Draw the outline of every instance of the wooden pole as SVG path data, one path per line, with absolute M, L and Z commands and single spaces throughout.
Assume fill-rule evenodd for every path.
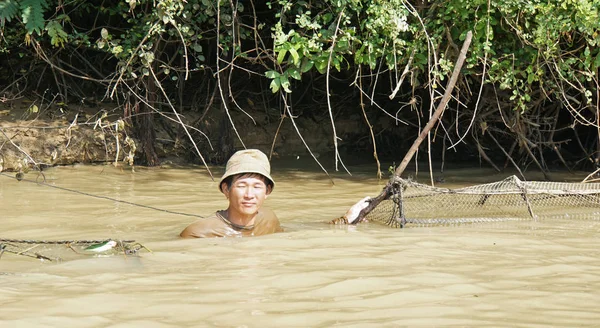
M 465 60 L 468 49 L 472 39 L 472 32 L 468 31 L 464 42 L 450 79 L 446 87 L 445 93 L 432 116 L 415 141 L 394 173 L 395 177 L 400 177 L 420 145 L 430 131 L 440 118 L 450 98 Z M 372 199 L 368 206 L 363 209 L 359 214 L 356 220 L 352 221 L 354 225 L 364 220 L 367 214 L 371 212 L 381 201 L 388 198 L 391 193 L 392 183 L 395 180 L 394 176 L 378 196 Z
M 414 155 L 418 148 L 429 132 L 437 122 L 441 116 L 447 105 L 459 76 L 466 57 L 466 55 L 472 39 L 472 33 L 470 30 L 467 34 L 452 74 L 447 86 L 444 94 L 434 113 L 413 144 L 396 170 L 394 174 L 399 177 L 403 172 Z

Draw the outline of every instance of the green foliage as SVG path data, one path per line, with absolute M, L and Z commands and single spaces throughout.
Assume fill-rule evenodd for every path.
M 580 93 L 590 104 L 589 87 L 591 81 L 597 81 L 600 64 L 600 0 L 467 0 L 429 1 L 416 16 L 416 10 L 407 1 L 354 1 L 346 0 L 300 1 L 278 0 L 270 4 L 278 20 L 272 27 L 276 60 L 273 67 L 280 75 L 266 74 L 272 80 L 271 91 L 279 92 L 281 84 L 281 76 L 297 78 L 313 69 L 322 74 L 326 73 L 328 66 L 337 71 L 356 69 L 354 65 L 365 65 L 372 70 L 382 64 L 394 70 L 406 65 L 411 52 L 416 51 L 412 65 L 417 86 L 429 71 L 440 82 L 451 74 L 460 44 L 469 29 L 474 35 L 463 75 L 481 76 L 482 66 L 486 66 L 485 83 L 495 83 L 500 89 L 509 90 L 515 110 L 526 111 L 534 98 L 534 90 L 542 89 L 545 94 Z M 437 66 L 429 67 L 428 56 L 431 49 L 437 52 Z M 292 88 L 283 88 L 287 93 Z
M 343 1 L 339 0 L 313 2 L 280 0 L 270 5 L 276 10 L 279 21 L 272 27 L 276 57 L 276 62 L 284 76 L 300 80 L 302 74 L 314 69 L 323 75 L 329 67 L 337 71 L 352 70 L 352 63 L 359 65 L 366 65 L 373 69 L 379 64 L 382 57 L 389 69 L 399 64 L 398 58 L 405 58 L 409 42 L 405 41 L 415 37 L 408 23 L 409 13 L 402 0 Z M 280 88 L 272 87 L 275 93 Z M 278 81 L 271 85 L 276 86 Z M 292 91 L 285 88 L 286 92 Z
M 500 89 L 511 90 L 515 110 L 527 111 L 533 98 L 534 90 L 542 89 L 546 94 L 560 94 L 566 91 L 564 80 L 584 85 L 593 78 L 597 80 L 598 68 L 600 20 L 598 14 L 600 0 L 532 0 L 528 1 L 514 0 L 491 0 L 488 8 L 488 0 L 449 0 L 442 6 L 432 6 L 425 21 L 431 37 L 442 45 L 451 40 L 460 39 L 466 30 L 474 30 L 473 42 L 470 49 L 469 68 L 465 73 L 478 74 L 481 70 L 481 64 L 486 64 L 488 68 L 486 81 L 497 84 Z M 570 92 L 585 92 L 582 88 Z
M 247 59 L 252 63 L 260 62 L 263 70 L 259 72 L 269 79 L 271 92 L 293 92 L 293 81 L 302 80 L 305 73 L 354 72 L 360 66 L 373 70 L 381 68 L 395 70 L 403 68 L 414 53 L 411 69 L 414 86 L 427 85 L 426 76 L 433 76 L 432 87 L 451 74 L 461 43 L 467 31 L 473 31 L 474 37 L 462 75 L 481 77 L 484 64 L 487 71 L 483 80 L 511 93 L 515 110 L 526 111 L 534 98 L 533 91 L 541 88 L 546 95 L 567 92 L 589 95 L 600 68 L 600 0 L 436 0 L 415 2 L 403 0 L 330 0 L 308 1 L 275 0 L 267 3 L 267 8 L 256 10 L 257 3 L 237 2 L 218 0 L 129 0 L 98 2 L 75 0 L 68 3 L 48 0 L 0 0 L 0 22 L 5 40 L 9 47 L 33 37 L 53 47 L 82 47 L 107 54 L 118 62 L 118 72 L 136 80 L 148 76 L 151 68 L 175 82 L 184 69 L 199 70 L 215 65 L 216 59 L 207 62 L 206 54 L 217 52 L 224 62 Z M 251 57 L 253 52 L 264 56 L 258 60 Z M 174 67 L 183 61 L 187 67 Z M 435 54 L 435 65 L 430 65 Z
M 22 20 L 27 30 L 28 34 L 32 34 L 36 32 L 41 35 L 43 29 L 45 25 L 44 16 L 44 11 L 48 8 L 48 4 L 46 0 L 22 0 L 20 3 L 20 7 Z
M 201 69 L 205 63 L 204 36 L 215 31 L 217 11 L 217 1 L 205 0 L 175 1 L 158 1 L 154 7 L 154 1 L 142 0 L 129 0 L 125 2 L 120 2 L 121 6 L 117 8 L 113 7 L 102 8 L 103 12 L 109 16 L 124 17 L 128 27 L 125 31 L 118 26 L 103 28 L 95 43 L 96 49 L 108 52 L 121 62 L 122 68 L 127 76 L 137 78 L 150 75 L 150 69 L 157 69 L 153 66 L 157 63 L 160 72 L 169 76 L 172 81 L 178 80 L 177 72 L 182 68 L 175 69 L 164 62 L 163 55 L 186 58 L 189 63 L 188 69 Z M 233 17 L 231 7 L 221 5 L 221 23 L 231 25 Z M 163 54 L 158 50 L 160 42 L 165 42 L 179 45 L 174 53 Z M 231 49 L 231 36 L 226 33 L 220 33 L 222 48 L 226 54 Z M 243 10 L 243 5 L 238 3 L 236 10 Z M 241 50 L 233 48 L 238 55 Z
M 48 22 L 45 28 L 51 38 L 51 45 L 58 47 L 64 47 L 64 43 L 68 41 L 68 34 L 64 30 L 61 24 L 57 20 L 53 20 Z
M 47 0 L 24 0 L 20 1 L 12 0 L 0 1 L 0 26 L 4 29 L 6 22 L 10 22 L 14 19 L 18 17 L 25 26 L 26 31 L 28 35 L 32 35 L 34 32 L 41 35 L 46 23 L 44 19 L 44 14 L 49 6 Z
M 7 22 L 11 22 L 12 19 L 17 15 L 19 8 L 17 3 L 16 0 L 3 0 L 5 1 L 0 1 L 0 26 L 4 26 L 6 21 Z

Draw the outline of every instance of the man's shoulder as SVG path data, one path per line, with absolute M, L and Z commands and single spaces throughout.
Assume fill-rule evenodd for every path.
M 261 219 L 272 220 L 278 220 L 278 218 L 274 211 L 269 208 L 266 208 L 264 207 L 260 209 L 258 213 Z
M 281 227 L 280 222 L 278 218 L 275 213 L 271 209 L 265 208 L 260 208 L 257 219 L 254 226 L 253 233 L 255 235 L 260 235 L 278 232 L 282 232 L 283 230 Z
M 184 229 L 179 235 L 184 238 L 188 238 L 204 236 L 207 232 L 213 232 L 219 228 L 228 227 L 226 223 L 221 220 L 218 216 L 217 212 L 210 215 L 199 219 L 193 222 Z

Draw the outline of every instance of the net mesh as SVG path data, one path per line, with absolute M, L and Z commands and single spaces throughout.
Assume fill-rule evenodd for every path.
M 132 240 L 114 240 L 110 239 L 100 240 L 32 240 L 4 239 L 0 238 L 0 259 L 6 254 L 17 256 L 21 256 L 38 259 L 44 261 L 58 262 L 91 256 L 108 256 L 120 254 L 127 255 L 137 255 L 140 250 L 151 251 L 143 245 Z M 112 243 L 106 246 L 108 242 Z
M 497 221 L 551 218 L 600 218 L 600 183 L 569 183 L 561 182 L 521 181 L 514 175 L 501 181 L 456 189 L 433 187 L 402 178 L 394 178 L 391 182 L 390 194 L 366 216 L 367 220 L 381 222 L 394 227 L 401 227 L 405 224 L 443 224 Z

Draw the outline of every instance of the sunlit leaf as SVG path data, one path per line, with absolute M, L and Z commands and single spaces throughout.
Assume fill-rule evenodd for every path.
M 276 93 L 280 89 L 281 83 L 279 78 L 276 78 L 271 81 L 270 86 L 272 93 Z
M 274 79 L 280 76 L 281 75 L 277 72 L 272 70 L 265 72 L 265 76 L 270 79 Z
M 290 83 L 288 79 L 285 75 L 281 75 L 279 78 L 281 87 L 288 93 L 290 93 L 292 92 L 290 88 Z
M 289 49 L 289 52 L 292 57 L 293 61 L 293 63 L 297 65 L 299 63 L 300 59 L 300 57 L 297 51 L 293 47 Z
M 285 58 L 286 54 L 287 54 L 287 50 L 286 49 L 282 49 L 278 54 L 277 59 L 277 63 L 280 64 L 282 63 Z

